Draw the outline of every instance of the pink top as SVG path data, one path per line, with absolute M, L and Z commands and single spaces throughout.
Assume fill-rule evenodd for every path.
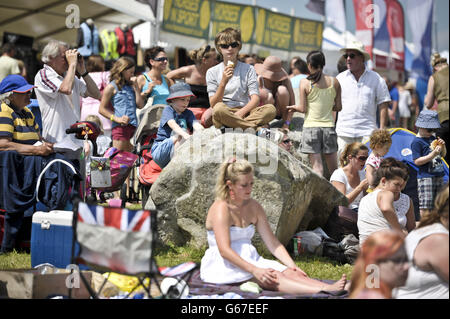
M 91 115 L 95 115 L 99 117 L 102 123 L 103 129 L 108 131 L 112 129 L 112 124 L 110 120 L 99 114 L 99 109 L 100 101 L 90 97 L 82 98 L 81 105 L 81 121 L 85 120 L 87 116 Z M 104 72 L 93 72 L 89 74 L 93 80 L 96 83 L 102 95 L 104 88 L 109 84 L 109 70 Z

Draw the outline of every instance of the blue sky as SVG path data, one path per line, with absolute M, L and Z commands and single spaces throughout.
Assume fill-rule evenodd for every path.
M 221 0 L 223 1 L 251 5 L 255 3 L 258 6 L 266 8 L 276 8 L 280 13 L 289 14 L 294 10 L 295 16 L 316 20 L 320 20 L 321 16 L 310 11 L 310 10 L 305 7 L 309 0 L 226 0 Z M 433 49 L 440 51 L 449 50 L 449 0 L 434 0 L 435 11 L 435 19 L 436 23 L 433 27 Z M 355 28 L 355 23 L 353 7 L 353 0 L 345 0 L 347 16 L 347 29 L 353 33 Z M 411 30 L 410 23 L 405 15 L 405 33 L 406 41 L 411 42 Z M 407 5 L 407 0 L 399 0 L 405 12 Z

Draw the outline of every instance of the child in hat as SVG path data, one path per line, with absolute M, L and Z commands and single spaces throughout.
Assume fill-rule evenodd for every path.
M 191 96 L 194 96 L 189 85 L 183 82 L 177 82 L 168 89 L 170 93 L 166 100 L 169 105 L 166 106 L 161 115 L 160 124 L 155 141 L 152 147 L 151 152 L 154 161 L 163 169 L 168 164 L 173 156 L 174 152 L 182 142 L 188 138 L 193 131 L 202 130 L 203 126 L 197 121 L 192 111 L 187 109 Z
M 438 117 L 438 113 L 434 111 L 425 109 L 421 112 L 418 117 L 415 124 L 418 129 L 418 134 L 411 143 L 412 155 L 413 159 L 419 170 L 417 175 L 418 183 L 418 190 L 420 214 L 423 217 L 425 213 L 433 208 L 434 200 L 438 192 L 443 187 L 443 178 L 445 174 L 443 163 L 441 156 L 445 156 L 446 150 L 445 143 L 441 138 L 437 138 L 433 135 L 434 131 L 440 128 L 440 123 Z

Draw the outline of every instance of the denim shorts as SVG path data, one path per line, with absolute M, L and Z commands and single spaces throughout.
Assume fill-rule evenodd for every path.
M 173 138 L 168 138 L 164 140 L 159 142 L 155 142 L 152 147 L 151 150 L 151 154 L 154 161 L 161 169 L 165 167 L 170 161 L 173 156 L 174 150 L 174 143 L 172 139 Z
M 317 154 L 322 153 L 329 154 L 337 152 L 338 148 L 337 139 L 337 135 L 334 127 L 304 127 L 302 132 L 301 147 L 300 152 L 308 154 Z

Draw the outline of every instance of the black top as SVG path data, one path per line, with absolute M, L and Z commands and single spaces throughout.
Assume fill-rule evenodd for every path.
M 188 107 L 201 108 L 209 108 L 210 106 L 209 99 L 207 91 L 207 86 L 205 85 L 198 85 L 190 84 L 191 91 L 192 91 L 195 96 L 196 97 L 192 97 L 188 106 Z

